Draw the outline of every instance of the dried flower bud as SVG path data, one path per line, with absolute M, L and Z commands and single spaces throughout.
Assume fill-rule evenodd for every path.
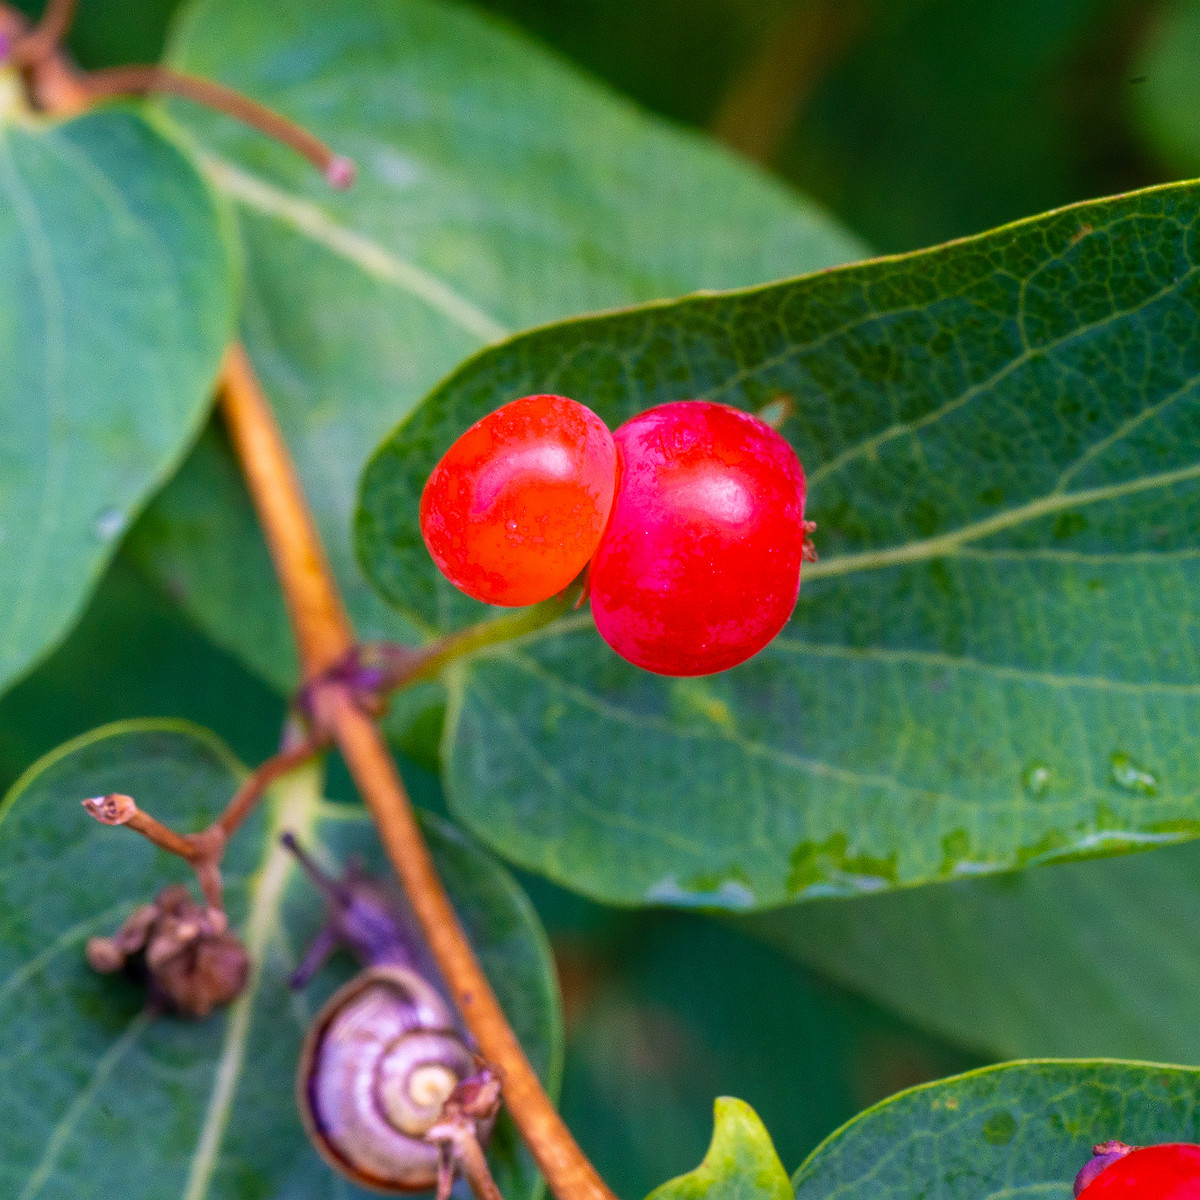
M 444 1117 L 449 1118 L 461 1115 L 476 1120 L 491 1120 L 497 1115 L 500 1106 L 502 1085 L 495 1068 L 481 1064 L 476 1074 L 461 1081 L 447 1099 L 443 1109 Z
M 164 889 L 152 904 L 139 907 L 112 938 L 92 938 L 87 945 L 87 959 L 94 969 L 105 974 L 123 970 L 146 984 L 151 1005 L 183 1016 L 202 1017 L 234 1000 L 244 988 L 249 974 L 249 958 L 239 940 L 228 931 L 225 912 L 198 904 L 184 886 L 175 886 Z
M 1077 1175 L 1074 1185 L 1074 1195 L 1077 1199 L 1086 1187 L 1104 1170 L 1114 1162 L 1131 1153 L 1134 1147 L 1118 1141 L 1109 1141 L 1093 1146 L 1093 1157 Z

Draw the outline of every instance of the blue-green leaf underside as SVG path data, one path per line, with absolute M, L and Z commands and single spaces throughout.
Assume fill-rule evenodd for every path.
M 185 155 L 153 127 L 131 113 L 107 110 L 59 124 L 33 118 L 18 107 L 13 73 L 0 70 L 0 689 L 11 683 L 60 640 L 78 614 L 133 515 L 175 466 L 199 428 L 234 320 L 234 276 L 226 230 L 214 197 Z
M 585 401 L 612 425 L 658 402 L 701 397 L 755 410 L 786 399 L 784 431 L 806 466 L 820 562 L 805 568 L 799 606 L 774 645 L 740 669 L 700 680 L 663 680 L 627 667 L 600 643 L 585 613 L 476 657 L 456 674 L 445 749 L 452 809 L 506 856 L 604 900 L 755 907 L 803 897 L 849 894 L 1168 842 L 1200 831 L 1200 770 L 1190 748 L 1198 711 L 1200 512 L 1200 188 L 1188 183 L 1079 206 L 936 249 L 738 293 L 707 296 L 548 327 L 484 352 L 463 366 L 382 445 L 364 473 L 357 530 L 361 561 L 383 595 L 421 621 L 448 629 L 488 615 L 436 575 L 416 528 L 419 490 L 437 458 L 464 427 L 514 394 L 555 390 Z
M 360 636 L 419 640 L 423 633 L 379 602 L 354 564 L 350 535 L 356 481 L 363 462 L 382 436 L 449 370 L 482 345 L 539 322 L 708 287 L 741 286 L 846 261 L 862 253 L 859 244 L 819 210 L 723 150 L 653 119 L 494 19 L 460 6 L 420 0 L 314 0 L 248 7 L 234 0 L 193 0 L 178 25 L 169 56 L 176 66 L 227 83 L 282 111 L 356 161 L 359 175 L 352 190 L 339 194 L 297 156 L 218 116 L 183 105 L 170 111 L 197 142 L 208 177 L 236 206 L 249 279 L 241 334 L 282 426 Z M 262 632 L 281 612 L 269 563 L 218 439 L 212 439 L 154 506 L 135 538 L 135 553 L 179 597 L 208 633 L 281 689 L 294 685 L 294 659 L 285 639 Z
M 0 1038 L 0 1101 L 7 1116 L 0 1131 L 0 1194 L 22 1200 L 96 1200 L 117 1195 L 135 1200 L 245 1200 L 287 1195 L 323 1200 L 368 1196 L 337 1178 L 308 1145 L 296 1111 L 292 1085 L 301 1037 L 314 1007 L 353 970 L 347 962 L 331 963 L 303 995 L 288 994 L 285 981 L 322 920 L 321 902 L 277 842 L 280 831 L 290 828 L 331 867 L 358 853 L 381 878 L 387 872 L 364 809 L 323 800 L 316 766 L 284 779 L 230 845 L 224 864 L 229 913 L 257 965 L 246 993 L 224 1013 L 199 1022 L 141 1016 L 142 994 L 123 979 L 93 975 L 82 958 L 88 936 L 112 932 L 136 905 L 189 873 L 181 863 L 124 830 L 102 827 L 83 814 L 81 797 L 123 789 L 175 829 L 199 829 L 221 811 L 244 771 L 210 734 L 182 722 L 129 722 L 95 731 L 37 763 L 8 795 L 0 812 L 0 991 L 5 1018 Z M 425 825 L 438 866 L 514 1027 L 548 1087 L 555 1092 L 561 1067 L 561 1027 L 556 986 L 547 944 L 527 899 L 508 874 L 446 822 L 427 817 Z M 499 1127 L 493 1146 L 493 1166 L 506 1196 L 533 1200 L 542 1186 L 510 1126 Z
M 905 1092 L 861 1114 L 819 1146 L 793 1177 L 796 1200 L 1009 1200 L 1037 1197 L 1041 1200 L 1071 1200 L 1073 1178 L 1091 1156 L 1092 1145 L 1114 1139 L 1137 1145 L 1200 1139 L 1200 1071 L 1187 1068 L 1103 1060 L 1018 1062 L 984 1069 Z

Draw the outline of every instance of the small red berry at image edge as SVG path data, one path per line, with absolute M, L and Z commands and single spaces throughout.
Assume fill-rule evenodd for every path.
M 496 605 L 520 606 L 538 603 L 562 591 L 579 575 L 594 553 L 611 511 L 616 479 L 616 451 L 610 430 L 593 411 L 566 396 L 533 394 L 504 405 L 469 428 L 451 446 L 428 479 L 420 501 L 420 524 L 424 541 L 437 566 L 451 583 L 472 598 Z
M 1079 1200 L 1200 1200 L 1200 1144 L 1171 1143 L 1133 1149 L 1115 1141 L 1095 1147 L 1095 1157 L 1083 1169 L 1076 1180 L 1075 1193 Z
M 631 419 L 614 432 L 620 464 L 618 489 L 609 523 L 592 563 L 589 578 L 593 616 L 600 635 L 621 657 L 646 670 L 670 676 L 701 676 L 736 666 L 766 646 L 787 623 L 797 600 L 806 532 L 804 524 L 805 481 L 802 466 L 788 442 L 765 422 L 742 410 L 707 401 L 683 401 L 660 405 Z

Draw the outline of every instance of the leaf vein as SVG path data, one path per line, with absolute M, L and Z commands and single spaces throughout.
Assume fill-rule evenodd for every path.
M 1067 508 L 1082 507 L 1190 480 L 1200 476 L 1200 462 L 1188 466 L 1114 484 L 1068 493 L 1051 493 L 1012 509 L 941 535 L 901 545 L 825 558 L 805 568 L 805 575 L 810 580 L 922 561 L 937 557 L 952 556 L 962 544 L 983 538 Z
M 283 191 L 208 152 L 197 152 L 203 167 L 216 186 L 240 203 L 301 233 L 344 260 L 355 265 L 372 277 L 393 284 L 444 315 L 485 343 L 497 341 L 509 335 L 509 330 L 442 280 L 390 251 L 364 235 L 335 221 L 314 204 Z
M 48 1180 L 62 1152 L 82 1117 L 123 1057 L 134 1045 L 140 1035 L 151 1023 L 151 1016 L 144 1010 L 132 1020 L 118 1039 L 112 1043 L 98 1061 L 83 1089 L 78 1093 L 52 1132 L 41 1160 L 19 1195 L 18 1200 L 33 1200 Z
M 250 888 L 250 907 L 244 934 L 245 947 L 253 965 L 248 987 L 229 1010 L 222 1049 L 217 1064 L 210 1101 L 190 1165 L 183 1200 L 206 1200 L 217 1166 L 221 1143 L 226 1131 L 244 1064 L 255 1002 L 263 981 L 265 952 L 279 925 L 284 889 L 291 866 L 290 858 L 279 843 L 279 833 L 288 828 L 303 839 L 309 834 L 316 819 L 320 797 L 314 768 L 297 772 L 277 785 L 266 859 L 256 882 Z
M 880 647 L 846 647 L 833 644 L 803 642 L 783 636 L 773 642 L 770 649 L 825 658 L 903 665 L 924 665 L 992 674 L 999 678 L 1032 683 L 1068 690 L 1088 689 L 1137 695 L 1160 694 L 1187 697 L 1200 696 L 1200 684 L 1128 681 L 1098 676 L 1061 674 L 987 662 L 976 658 L 933 651 L 891 649 Z

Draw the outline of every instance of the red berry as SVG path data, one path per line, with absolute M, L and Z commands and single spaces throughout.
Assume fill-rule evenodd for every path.
M 425 484 L 420 505 L 420 523 L 425 543 L 440 570 L 457 588 L 479 600 L 496 605 L 521 606 L 545 600 L 569 585 L 592 557 L 609 516 L 615 487 L 616 453 L 613 438 L 606 425 L 587 407 L 559 395 L 532 395 L 508 403 L 467 429 L 446 453 Z
M 1200 1145 L 1171 1143 L 1136 1149 L 1117 1157 L 1090 1179 L 1078 1194 L 1080 1200 L 1200 1200 Z
M 673 677 L 707 674 L 735 666 L 763 648 L 785 625 L 796 603 L 805 538 L 803 519 L 805 484 L 802 466 L 787 441 L 763 421 L 740 410 L 711 402 L 685 401 L 658 406 L 628 421 L 614 433 L 621 469 L 613 512 L 590 571 L 592 609 L 599 634 L 623 658 L 648 670 Z

